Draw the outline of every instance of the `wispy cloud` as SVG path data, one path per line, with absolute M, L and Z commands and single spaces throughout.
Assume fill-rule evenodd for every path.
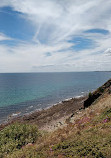
M 11 40 L 13 39 L 9 37 L 2 33 L 0 33 L 0 41 Z
M 19 15 L 33 25 L 34 33 L 30 41 L 30 43 L 26 41 L 19 41 L 15 46 L 5 45 L 0 44 L 0 50 L 2 50 L 0 62 L 1 71 L 79 71 L 102 70 L 108 70 L 111 68 L 111 64 L 110 62 L 111 58 L 106 55 L 109 51 L 105 51 L 109 48 L 111 48 L 111 15 L 111 1 L 109 0 L 105 2 L 102 0 L 94 0 L 92 1 L 86 0 L 40 0 L 5 0 L 0 4 L 1 7 L 10 6 L 13 10 L 23 14 Z M 0 40 L 6 39 L 10 38 L 3 34 L 0 34 Z

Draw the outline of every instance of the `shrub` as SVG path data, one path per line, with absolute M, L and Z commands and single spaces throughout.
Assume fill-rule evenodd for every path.
M 104 92 L 104 88 L 100 87 L 98 88 L 99 92 L 103 93 Z
M 15 124 L 10 125 L 6 127 L 2 130 L 0 132 L 0 153 L 9 153 L 13 151 L 14 150 L 20 149 L 23 146 L 29 143 L 33 143 L 37 140 L 39 133 L 37 127 L 38 126 L 26 124 L 15 123 Z
M 92 97 L 92 93 L 90 91 L 88 96 L 90 97 L 88 98 Z

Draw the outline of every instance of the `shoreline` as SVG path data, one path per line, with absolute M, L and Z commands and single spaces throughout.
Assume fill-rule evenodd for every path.
M 87 96 L 88 92 L 81 92 L 81 94 L 73 96 L 74 97 L 69 97 L 69 98 L 67 97 L 63 99 L 58 100 L 51 103 L 50 102 L 46 103 L 46 105 L 44 108 L 45 103 L 41 104 L 43 103 L 37 103 L 37 105 L 33 105 L 33 103 L 31 106 L 31 103 L 29 104 L 27 101 L 20 104 L 15 104 L 10 106 L 4 107 L 0 107 L 1 112 L 2 110 L 7 114 L 2 115 L 2 117 L 0 119 L 0 126 L 1 124 L 5 124 L 10 120 L 18 117 L 22 117 L 26 115 L 29 115 L 38 111 L 45 110 L 52 107 L 52 106 L 57 105 L 63 102 L 64 101 L 68 101 L 73 98 L 79 98 L 85 96 Z M 38 106 L 42 105 L 42 107 L 36 107 L 36 106 L 40 105 Z M 26 106 L 24 109 L 24 105 L 26 104 Z M 30 106 L 27 106 L 27 102 L 29 105 Z M 22 108 L 22 104 L 23 106 L 23 111 Z M 10 110 L 11 109 L 13 110 Z M 20 109 L 22 110 L 19 110 Z M 11 112 L 8 112 L 9 111 Z
M 41 129 L 47 130 L 46 129 L 50 131 L 52 127 L 52 129 L 56 129 L 56 127 L 60 126 L 66 123 L 64 122 L 67 118 L 68 117 L 78 110 L 83 108 L 83 104 L 85 100 L 87 97 L 87 95 L 82 95 L 80 96 L 76 96 L 73 98 L 66 99 L 58 103 L 54 104 L 53 105 L 48 107 L 35 110 L 29 113 L 22 115 L 24 116 L 19 116 L 15 114 L 15 117 L 10 117 L 9 120 L 7 120 L 0 124 L 0 130 L 6 126 L 15 122 L 23 123 L 27 123 L 36 124 L 40 130 Z M 13 113 L 12 115 L 14 115 Z

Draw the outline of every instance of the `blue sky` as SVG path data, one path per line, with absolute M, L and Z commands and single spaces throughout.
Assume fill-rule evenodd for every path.
M 52 0 L 23 0 L 2 0 L 0 4 L 0 72 L 37 72 L 70 71 L 93 71 L 102 70 L 107 71 L 111 70 L 111 16 L 111 1 L 97 0 L 90 1 L 88 0 Z
M 23 14 L 19 12 L 13 11 L 13 8 L 11 7 L 3 7 L 1 8 L 0 9 L 0 32 L 1 32 L 12 38 L 19 40 L 25 40 L 30 41 L 30 40 L 34 34 L 34 29 L 30 22 L 26 20 L 24 19 L 26 18 L 22 18 Z

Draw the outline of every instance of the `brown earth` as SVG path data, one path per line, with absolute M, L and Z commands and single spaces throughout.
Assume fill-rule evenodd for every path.
M 25 115 L 22 117 L 12 118 L 14 119 L 10 120 L 7 124 L 4 124 L 0 125 L 0 129 L 2 129 L 6 126 L 15 122 L 19 122 L 26 123 L 36 124 L 37 125 L 39 129 L 43 129 L 49 131 L 51 131 L 57 129 L 58 127 L 62 127 L 66 124 L 67 124 L 68 118 L 72 115 L 78 110 L 82 109 L 85 101 L 87 97 L 85 95 L 84 97 L 74 98 L 67 100 L 52 106 L 53 107 L 47 108 L 49 109 L 44 109 L 40 111 L 36 111 L 30 114 L 26 115 Z

